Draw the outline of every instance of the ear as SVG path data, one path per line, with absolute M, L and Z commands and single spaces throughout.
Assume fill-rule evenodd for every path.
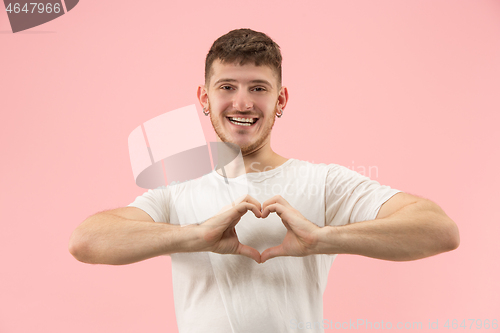
M 285 107 L 288 101 L 289 97 L 288 93 L 288 89 L 286 87 L 282 86 L 279 93 L 278 97 L 278 101 L 277 106 L 281 109 L 283 110 Z
M 197 96 L 201 106 L 206 109 L 209 110 L 209 106 L 208 93 L 205 87 L 205 85 L 199 85 L 197 91 Z

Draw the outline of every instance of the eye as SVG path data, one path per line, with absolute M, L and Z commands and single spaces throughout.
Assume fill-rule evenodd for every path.
M 266 88 L 262 87 L 255 87 L 254 90 L 258 92 L 266 91 Z
M 223 90 L 228 90 L 232 89 L 232 87 L 227 85 L 224 85 L 219 88 Z

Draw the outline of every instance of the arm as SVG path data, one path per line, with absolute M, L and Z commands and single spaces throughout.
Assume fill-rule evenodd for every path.
M 165 223 L 157 223 L 144 211 L 135 207 L 126 207 L 98 213 L 88 218 L 74 230 L 70 238 L 69 251 L 76 259 L 84 263 L 120 265 L 136 262 L 158 256 L 176 252 L 186 252 L 197 247 L 196 234 L 192 232 L 192 227 L 182 227 Z
M 382 206 L 376 220 L 360 222 L 337 227 L 329 226 L 318 230 L 316 249 L 319 253 L 337 253 L 356 254 L 374 258 L 396 261 L 404 261 L 420 259 L 455 249 L 459 246 L 459 233 L 456 225 L 437 204 L 429 200 L 420 198 L 404 193 L 397 193 Z
M 165 223 L 157 223 L 144 211 L 135 207 L 126 207 L 99 213 L 88 218 L 79 226 L 75 229 L 70 238 L 69 251 L 76 259 L 84 263 L 99 264 L 124 265 L 167 254 L 185 252 L 196 252 L 209 251 L 226 254 L 238 254 L 246 256 L 258 262 L 260 261 L 260 255 L 258 251 L 239 242 L 234 227 L 248 210 L 252 210 L 256 217 L 260 217 L 260 203 L 252 197 L 247 196 L 226 207 L 215 216 L 201 224 L 193 224 L 182 226 Z
M 306 219 L 279 195 L 263 203 L 262 217 L 266 217 L 271 212 L 275 212 L 280 216 L 288 231 L 282 244 L 264 251 L 261 256 L 263 262 L 277 256 L 301 256 L 313 254 L 356 254 L 374 258 L 397 261 L 415 260 L 458 248 L 459 242 L 459 235 L 457 226 L 444 212 L 439 206 L 431 201 L 420 198 L 404 193 L 398 193 L 384 204 L 375 220 L 355 223 L 342 226 L 328 226 L 321 228 Z

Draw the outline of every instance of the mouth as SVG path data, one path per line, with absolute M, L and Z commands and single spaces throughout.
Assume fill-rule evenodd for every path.
M 243 117 L 226 117 L 230 123 L 231 123 L 237 126 L 246 127 L 250 127 L 254 125 L 258 122 L 259 118 Z

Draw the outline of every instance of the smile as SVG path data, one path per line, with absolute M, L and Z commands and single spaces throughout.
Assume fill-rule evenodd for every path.
M 231 117 L 227 117 L 227 118 L 232 124 L 240 126 L 251 126 L 257 122 L 258 120 L 258 118 L 247 118 Z

